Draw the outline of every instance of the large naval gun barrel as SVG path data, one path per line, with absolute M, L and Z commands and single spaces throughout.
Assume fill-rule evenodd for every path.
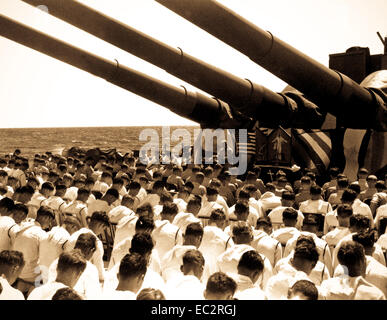
M 217 99 L 211 98 L 197 92 L 191 92 L 182 87 L 176 87 L 144 74 L 120 64 L 116 61 L 113 62 L 93 54 L 50 36 L 5 16 L 0 14 L 0 35 L 32 49 L 36 50 L 47 55 L 104 79 L 111 83 L 154 102 L 165 107 L 179 115 L 199 123 L 204 127 L 219 127 L 221 128 L 240 127 L 240 123 L 234 119 L 227 104 Z
M 293 87 L 305 94 L 306 98 L 310 100 L 326 111 L 336 116 L 343 127 L 354 128 L 370 128 L 382 131 L 387 131 L 387 117 L 386 96 L 380 91 L 362 87 L 348 77 L 321 64 L 272 35 L 270 32 L 264 31 L 226 7 L 214 0 L 155 0 L 159 3 L 246 55 L 253 61 L 286 82 Z
M 103 40 L 159 67 L 171 74 L 216 97 L 229 104 L 234 111 L 240 112 L 243 116 L 257 120 L 268 127 L 281 125 L 285 127 L 312 128 L 320 128 L 325 118 L 325 112 L 320 112 L 319 108 L 302 96 L 293 93 L 285 94 L 276 93 L 247 79 L 242 79 L 191 56 L 185 53 L 179 48 L 173 48 L 136 30 L 81 3 L 73 0 L 22 0 L 33 6 L 44 5 L 48 8 L 48 13 L 73 25 Z

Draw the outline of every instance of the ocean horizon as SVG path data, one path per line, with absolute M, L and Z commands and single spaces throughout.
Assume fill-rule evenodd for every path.
M 5 154 L 14 152 L 15 149 L 20 149 L 23 155 L 27 157 L 32 157 L 37 153 L 43 153 L 49 151 L 56 154 L 62 154 L 63 150 L 67 149 L 74 146 L 87 149 L 97 147 L 104 149 L 109 149 L 114 148 L 121 153 L 125 153 L 134 150 L 138 150 L 148 141 L 139 141 L 140 132 L 144 129 L 155 129 L 159 135 L 161 144 L 161 133 L 163 126 L 127 126 L 121 127 L 99 126 L 87 127 L 62 127 L 20 128 L 0 128 L 0 156 L 4 156 Z M 176 129 L 183 128 L 187 129 L 193 138 L 193 130 L 199 128 L 199 126 L 165 126 L 170 128 L 171 132 Z M 171 143 L 172 148 L 176 143 Z

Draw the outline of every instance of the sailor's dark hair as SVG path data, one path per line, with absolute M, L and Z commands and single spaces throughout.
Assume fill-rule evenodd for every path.
M 319 254 L 316 247 L 308 243 L 303 243 L 295 247 L 294 252 L 294 258 L 304 259 L 315 263 L 319 260 Z
M 274 184 L 270 182 L 269 182 L 267 183 L 266 183 L 265 187 L 267 191 L 274 192 L 275 192 L 276 189 Z
M 155 225 L 153 217 L 145 216 L 147 215 L 141 215 L 137 220 L 135 227 L 136 232 L 141 230 L 142 231 L 149 231 L 151 232 L 155 227 Z
M 208 187 L 206 189 L 206 194 L 209 196 L 217 195 L 218 194 L 218 190 L 216 188 Z
M 81 273 L 85 270 L 86 266 L 86 261 L 84 256 L 79 249 L 75 249 L 69 252 L 62 252 L 60 255 L 58 260 L 57 271 L 68 271 L 72 270 Z
M 153 217 L 154 215 L 153 207 L 151 206 L 149 202 L 147 202 L 141 205 L 142 206 L 137 207 L 136 212 L 136 214 L 140 216 L 145 214 L 146 215 Z
M 338 251 L 337 256 L 339 263 L 347 267 L 349 266 L 353 266 L 360 262 L 361 260 L 365 259 L 365 253 L 364 248 L 360 243 L 353 241 L 347 241 L 341 245 Z
M 84 195 L 84 196 L 88 196 L 90 195 L 90 191 L 84 188 L 79 188 L 77 192 L 77 196 Z
M 67 188 L 65 184 L 61 183 L 58 183 L 55 185 L 56 191 L 61 190 L 67 190 Z
M 321 195 L 322 191 L 322 188 L 320 186 L 316 185 L 312 185 L 310 188 L 310 194 L 315 195 Z
M 354 189 L 346 188 L 348 189 L 345 189 L 341 197 L 341 201 L 344 202 L 353 202 L 356 198 L 357 196 L 356 191 L 352 190 Z
M 141 187 L 140 183 L 136 181 L 132 181 L 132 183 L 131 181 L 128 187 L 128 189 L 140 189 Z
M 171 194 L 169 192 L 165 191 L 163 191 L 160 196 L 160 201 L 163 203 L 169 202 L 173 202 L 173 198 Z
M 211 293 L 214 294 L 223 294 L 226 292 L 230 292 L 234 295 L 235 292 L 237 288 L 237 283 L 230 277 L 226 274 L 222 272 L 216 272 L 209 277 L 207 281 L 206 287 L 206 291 Z
M 33 195 L 34 194 L 34 190 L 31 186 L 27 185 L 20 187 L 20 193 Z
M 365 248 L 372 248 L 374 245 L 377 239 L 377 234 L 376 230 L 366 230 L 360 233 L 357 233 L 352 236 L 353 240 L 354 241 L 360 243 Z
M 91 252 L 96 250 L 97 244 L 97 239 L 93 234 L 89 233 L 83 233 L 78 236 L 74 248 L 80 250 L 85 257 L 87 255 Z
M 352 216 L 353 212 L 353 209 L 351 205 L 347 204 L 339 204 L 337 207 L 337 215 L 340 216 L 344 217 L 348 217 Z
M 136 252 L 132 252 L 125 255 L 122 259 L 120 263 L 119 270 L 119 274 L 121 277 L 128 278 L 137 277 L 145 274 L 147 270 L 147 262 L 143 255 L 140 254 Z
M 315 242 L 312 236 L 308 235 L 301 234 L 297 239 L 295 246 L 299 246 L 305 243 L 310 244 L 308 245 L 316 246 Z
M 164 186 L 164 182 L 159 180 L 155 181 L 152 187 L 154 189 L 162 189 Z
M 37 217 L 41 217 L 44 216 L 52 218 L 50 219 L 55 219 L 55 214 L 53 210 L 50 207 L 46 206 L 42 206 L 38 209 L 37 213 Z
M 13 208 L 13 211 L 20 211 L 24 213 L 26 215 L 28 215 L 29 210 L 27 206 L 21 203 L 16 203 Z
M 175 215 L 177 214 L 179 210 L 177 205 L 175 205 L 177 204 L 172 202 L 170 203 L 165 203 L 163 206 L 162 211 L 161 213 L 165 215 Z
M 65 288 L 58 289 L 54 295 L 53 296 L 51 300 L 83 300 L 83 298 L 73 289 L 69 287 L 63 287 Z
M 196 222 L 188 224 L 185 230 L 185 236 L 203 236 L 204 231 L 202 226 L 199 222 Z
M 264 262 L 260 254 L 255 250 L 251 250 L 244 253 L 243 254 L 240 259 L 238 263 L 238 269 L 243 268 L 247 269 L 251 271 L 259 271 L 260 274 L 264 269 Z
M 247 201 L 239 200 L 235 205 L 235 211 L 234 211 L 236 215 L 242 214 L 245 213 L 249 214 L 249 205 Z
M 360 185 L 357 183 L 353 182 L 349 184 L 348 188 L 355 191 L 357 195 L 360 194 L 361 190 Z
M 110 224 L 108 215 L 103 211 L 97 211 L 93 212 L 91 217 L 91 221 L 95 221 L 101 223 L 102 223 L 107 226 L 111 225 Z
M 350 227 L 355 227 L 359 229 L 368 229 L 370 226 L 370 219 L 367 217 L 360 214 L 353 214 L 350 218 Z
M 154 247 L 154 243 L 152 237 L 150 233 L 146 233 L 140 232 L 141 233 L 136 233 L 133 237 L 131 241 L 131 247 L 129 250 L 130 254 L 135 252 L 144 255 L 151 252 Z
M 108 178 L 108 177 L 112 178 L 112 174 L 110 172 L 104 171 L 101 176 L 101 178 Z
M 226 220 L 226 216 L 223 210 L 223 209 L 218 208 L 220 209 L 214 209 L 211 213 L 209 220 L 212 221 L 224 221 Z
M 114 189 L 115 188 L 111 188 L 107 190 L 105 195 L 109 195 L 117 199 L 119 198 L 119 194 L 118 190 Z
M 190 199 L 187 204 L 187 208 L 189 207 L 196 206 L 201 207 L 201 201 L 202 203 L 201 199 L 198 198 L 198 197 L 194 197 Z
M 123 196 L 121 200 L 121 204 L 126 203 L 134 203 L 135 199 L 134 197 L 129 195 L 130 194 L 127 194 Z
M 205 260 L 202 253 L 198 250 L 189 250 L 185 252 L 182 259 L 183 261 L 183 265 L 189 265 L 204 266 L 205 264 Z
M 25 262 L 24 257 L 22 252 L 13 250 L 4 250 L 0 252 L 0 267 L 2 266 L 6 266 L 10 267 L 15 266 L 24 266 Z
M 96 190 L 92 190 L 91 192 L 97 200 L 102 198 L 103 195 L 102 192 Z
M 124 182 L 122 178 L 114 178 L 113 180 L 113 184 L 117 184 L 122 185 L 124 184 Z
M 281 198 L 284 200 L 295 200 L 295 196 L 294 192 L 293 192 L 286 190 L 282 192 L 282 194 Z
M 269 217 L 262 217 L 257 220 L 256 226 L 258 229 L 261 225 L 262 226 L 272 227 L 272 223 Z
M 186 182 L 184 186 L 185 188 L 194 189 L 194 186 L 192 182 L 191 181 L 187 181 L 189 182 Z
M 298 214 L 297 210 L 291 207 L 287 207 L 283 212 L 282 215 L 283 219 L 293 220 L 297 220 L 298 216 Z
M 297 280 L 290 289 L 291 292 L 296 293 L 302 293 L 307 299 L 308 300 L 318 300 L 318 290 L 316 286 L 313 282 L 306 280 Z
M 13 209 L 15 205 L 14 201 L 11 199 L 7 197 L 5 197 L 0 200 L 0 208 L 6 208 L 8 212 L 9 211 L 13 210 Z
M 343 178 L 339 178 L 337 181 L 337 185 L 342 188 L 347 188 L 349 184 L 349 182 L 348 178 L 344 177 Z
M 164 295 L 160 290 L 152 288 L 143 288 L 138 294 L 136 300 L 166 300 Z
M 236 237 L 243 235 L 252 235 L 252 231 L 251 228 L 247 222 L 241 221 L 237 221 L 232 227 L 232 234 L 235 238 Z

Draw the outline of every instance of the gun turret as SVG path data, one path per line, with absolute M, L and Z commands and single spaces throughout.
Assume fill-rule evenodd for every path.
M 173 48 L 91 8 L 74 0 L 22 0 L 34 6 L 41 5 L 47 6 L 49 14 L 61 19 L 77 27 L 161 68 L 173 75 L 228 103 L 235 112 L 239 112 L 245 117 L 258 120 L 268 127 L 276 127 L 280 125 L 284 127 L 311 128 L 320 128 L 325 118 L 325 114 L 315 105 L 300 95 L 276 93 L 249 80 L 239 78 L 232 74 L 210 65 L 183 52 L 180 48 Z
M 337 117 L 339 125 L 346 128 L 363 129 L 368 128 L 380 131 L 387 131 L 387 108 L 383 94 L 370 88 L 364 88 L 345 75 L 328 68 L 277 38 L 270 33 L 261 29 L 221 4 L 212 0 L 155 0 L 158 2 L 244 54 L 255 62 L 292 86 L 305 94 L 306 98 L 312 101 L 325 111 L 329 112 Z

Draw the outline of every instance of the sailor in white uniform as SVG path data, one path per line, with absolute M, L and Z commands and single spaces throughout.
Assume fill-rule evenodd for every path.
M 90 233 L 84 233 L 78 236 L 74 249 L 79 250 L 82 254 L 86 261 L 86 266 L 79 278 L 73 287 L 84 299 L 91 300 L 99 299 L 101 292 L 101 287 L 99 279 L 99 275 L 98 270 L 94 264 L 90 262 L 93 255 L 96 250 L 97 242 L 97 238 Z M 52 262 L 49 268 L 48 273 L 48 283 L 53 281 L 57 278 L 57 274 L 58 258 Z
M 206 191 L 207 192 L 206 197 L 204 197 L 201 209 L 198 214 L 199 219 L 201 217 L 206 218 L 208 219 L 214 209 L 223 209 L 223 206 L 218 203 L 217 200 L 218 193 L 217 189 L 210 187 L 208 187 Z
M 147 263 L 146 258 L 141 255 L 137 253 L 129 253 L 124 256 L 119 265 L 119 270 L 117 275 L 118 283 L 116 287 L 112 289 L 105 288 L 103 292 L 102 299 L 105 300 L 135 300 L 136 296 L 143 284 L 144 280 L 147 270 Z
M 350 224 L 350 218 L 353 214 L 353 208 L 348 204 L 341 204 L 336 208 L 337 216 L 338 226 L 336 227 L 321 238 L 327 242 L 332 252 L 333 250 L 340 240 L 349 235 L 351 232 L 349 228 Z
M 315 265 L 308 275 L 309 279 L 315 283 L 316 285 L 320 285 L 323 280 L 329 279 L 331 275 L 327 266 L 320 259 Z M 278 261 L 273 271 L 275 274 L 279 273 L 288 269 L 292 269 L 292 263 L 294 255 L 294 249 L 285 257 Z M 314 237 L 310 235 L 306 234 L 301 234 L 294 243 L 294 248 L 303 244 L 303 242 L 310 245 L 316 247 L 319 254 L 319 260 L 324 252 L 321 246 L 317 246 Z
M 348 241 L 341 245 L 338 251 L 338 255 L 339 263 L 345 267 L 345 273 L 327 280 L 322 283 L 320 287 L 321 294 L 328 300 L 386 300 L 385 296 L 382 291 L 372 284 L 365 280 L 366 266 L 366 258 L 363 246 L 360 244 L 353 241 Z
M 131 242 L 131 246 L 126 254 L 129 252 L 131 254 L 135 253 L 139 254 L 145 258 L 147 267 L 143 283 L 141 289 L 150 287 L 158 289 L 164 292 L 165 290 L 165 283 L 163 279 L 160 274 L 160 263 L 158 258 L 157 253 L 154 249 L 154 243 L 152 238 L 149 233 L 145 232 L 135 234 Z M 120 261 L 118 261 L 106 274 L 104 285 L 104 291 L 114 290 L 117 286 L 119 281 L 118 280 L 117 275 L 119 272 Z
M 306 280 L 297 280 L 293 285 L 288 291 L 288 300 L 318 300 L 319 298 L 319 294 L 318 290 L 316 286 L 313 282 Z
M 203 294 L 205 286 L 201 281 L 204 269 L 205 264 L 205 260 L 202 254 L 199 250 L 192 249 L 185 252 L 182 258 L 182 264 L 180 270 L 181 272 L 167 282 L 167 288 L 166 295 L 167 299 L 176 300 L 203 300 L 204 298 Z
M 234 244 L 218 257 L 217 262 L 218 270 L 222 272 L 229 273 L 237 273 L 237 268 L 239 261 L 241 257 L 246 251 L 250 251 L 255 249 L 250 245 L 253 239 L 253 231 L 251 227 L 245 222 L 241 221 L 234 225 L 232 231 Z M 263 291 L 268 280 L 272 275 L 272 266 L 269 260 L 265 256 L 261 255 L 264 262 L 264 269 L 258 283 Z
M 205 300 L 234 300 L 234 295 L 237 289 L 237 284 L 233 278 L 229 277 L 226 273 L 222 272 L 216 272 L 209 277 L 206 286 L 204 293 Z
M 296 209 L 289 207 L 283 211 L 282 215 L 282 219 L 285 226 L 280 228 L 280 229 L 275 230 L 271 235 L 272 238 L 280 242 L 283 247 L 284 248 L 285 248 L 288 241 L 289 240 L 294 237 L 298 237 L 300 235 L 300 231 L 295 227 L 297 223 L 298 215 L 298 213 Z
M 172 224 L 173 221 L 178 212 L 178 206 L 174 203 L 164 204 L 161 214 L 161 220 L 155 220 L 155 228 L 153 231 L 152 236 L 155 242 L 155 250 L 157 251 L 160 258 L 162 260 L 167 252 L 173 248 L 178 242 L 178 238 L 180 229 L 176 225 Z
M 204 258 L 209 269 L 209 273 L 212 274 L 218 270 L 217 263 L 217 258 L 223 253 L 230 247 L 234 244 L 232 238 L 223 231 L 226 225 L 226 217 L 223 209 L 215 209 L 211 214 L 208 225 L 204 227 L 203 232 L 203 238 L 199 249 L 203 254 Z
M 153 221 L 150 217 L 142 216 L 137 220 L 135 228 L 136 232 L 134 236 L 125 240 L 120 243 L 113 249 L 108 269 L 109 270 L 115 265 L 119 263 L 123 257 L 128 253 L 133 246 L 144 246 L 144 240 L 146 245 L 146 238 L 150 238 L 148 240 L 151 244 L 152 249 L 154 246 L 151 234 L 155 226 Z M 154 271 L 161 274 L 161 268 L 160 259 L 156 250 L 152 250 L 149 267 Z M 148 236 L 140 236 L 141 233 L 146 233 Z
M 271 210 L 268 216 L 270 219 L 274 230 L 279 229 L 279 228 L 284 226 L 282 216 L 283 211 L 288 207 L 293 207 L 293 206 L 295 202 L 295 196 L 293 192 L 288 191 L 284 191 L 282 194 L 281 199 L 281 206 L 279 206 Z M 297 222 L 295 227 L 299 230 L 301 230 L 302 225 L 304 217 L 304 215 L 298 209 L 298 215 Z
M 363 215 L 357 214 L 353 214 L 350 218 L 350 229 L 351 233 L 340 240 L 336 246 L 332 253 L 332 264 L 333 270 L 339 265 L 337 254 L 342 244 L 348 241 L 352 241 L 355 234 L 359 233 L 363 233 L 369 229 L 369 219 Z M 386 260 L 382 249 L 376 242 L 373 247 L 372 256 L 374 258 L 379 262 L 384 265 L 386 265 Z
M 318 222 L 315 216 L 311 215 L 304 219 L 303 231 L 301 231 L 299 235 L 289 239 L 287 243 L 283 253 L 283 257 L 288 256 L 295 247 L 298 240 L 300 236 L 308 236 L 312 238 L 316 246 L 319 253 L 319 260 L 324 264 L 327 269 L 329 275 L 333 275 L 332 264 L 332 258 L 330 248 L 326 241 L 318 237 L 316 233 L 318 229 Z
M 270 219 L 266 218 L 260 218 L 257 222 L 256 228 L 253 232 L 254 238 L 252 242 L 251 241 L 251 246 L 266 257 L 268 258 L 273 268 L 276 264 L 282 257 L 282 247 L 281 243 L 273 238 L 267 233 L 267 229 L 271 227 L 271 223 Z
M 318 260 L 318 253 L 316 247 L 308 243 L 303 242 L 295 248 L 293 257 L 290 262 L 287 268 L 282 269 L 279 273 L 270 278 L 266 287 L 266 293 L 269 300 L 278 300 L 287 299 L 289 287 L 290 289 L 297 280 L 311 280 L 308 276 L 315 266 Z
M 135 216 L 134 212 L 131 208 L 133 207 L 134 201 L 133 197 L 132 197 L 128 195 L 124 195 L 122 198 L 120 205 L 117 206 L 111 209 L 108 213 L 109 219 L 111 223 L 113 223 L 118 224 L 122 218 L 130 216 Z
M 97 238 L 97 244 L 96 249 L 90 261 L 97 267 L 100 281 L 104 281 L 104 265 L 103 260 L 104 250 L 102 241 L 97 237 L 100 235 L 109 227 L 109 220 L 107 215 L 105 212 L 101 212 L 95 211 L 91 217 L 89 224 L 89 228 L 82 228 L 71 235 L 69 239 L 64 246 L 65 251 L 69 251 L 73 249 L 79 236 L 84 233 L 90 233 Z
M 0 296 L 0 300 L 26 300 L 22 292 L 12 287 L 15 282 L 19 276 L 25 264 L 22 253 L 17 251 L 4 250 L 0 252 L 0 285 L 1 289 Z
M 57 274 L 55 280 L 47 283 L 39 287 L 36 287 L 28 296 L 27 300 L 51 300 L 54 295 L 57 291 L 59 289 L 67 287 L 73 288 L 82 274 L 86 267 L 86 261 L 81 252 L 76 250 L 69 252 L 65 252 L 61 254 L 58 260 L 57 267 Z
M 9 250 L 11 247 L 11 239 L 8 232 L 16 223 L 12 216 L 12 211 L 14 207 L 14 201 L 6 197 L 0 200 L 0 252 L 4 250 Z
M 374 245 L 377 236 L 375 231 L 368 231 L 352 235 L 353 241 L 361 244 L 364 248 L 365 253 L 366 257 L 366 271 L 364 276 L 365 280 L 369 282 L 379 288 L 384 294 L 387 298 L 387 267 L 379 262 L 375 258 L 371 257 L 374 250 Z M 345 271 L 341 265 L 337 265 L 339 266 L 335 270 L 335 277 L 345 273 Z
M 197 222 L 201 223 L 201 221 L 197 216 L 201 208 L 201 199 L 200 199 L 196 197 L 194 198 L 189 200 L 187 205 L 186 207 L 186 211 L 180 211 L 175 217 L 172 223 L 177 226 L 180 230 L 180 233 L 184 233 L 185 231 L 186 226 L 191 223 Z
M 203 235 L 203 226 L 199 223 L 190 223 L 186 228 L 185 232 L 183 236 L 183 244 L 181 245 L 177 244 L 170 250 L 161 258 L 162 272 L 162 276 L 167 283 L 172 278 L 180 273 L 180 267 L 182 264 L 182 258 L 185 252 L 192 249 L 195 250 L 199 248 L 202 241 Z M 208 268 L 206 267 L 207 270 L 204 271 L 203 280 L 206 281 L 209 275 L 208 272 Z
M 266 298 L 264 291 L 260 287 L 257 283 L 258 280 L 261 276 L 264 269 L 264 262 L 260 254 L 254 250 L 246 251 L 241 257 L 239 261 L 237 269 L 239 273 L 235 274 L 230 273 L 229 276 L 233 278 L 236 282 L 238 287 L 234 297 L 240 300 L 265 300 Z

